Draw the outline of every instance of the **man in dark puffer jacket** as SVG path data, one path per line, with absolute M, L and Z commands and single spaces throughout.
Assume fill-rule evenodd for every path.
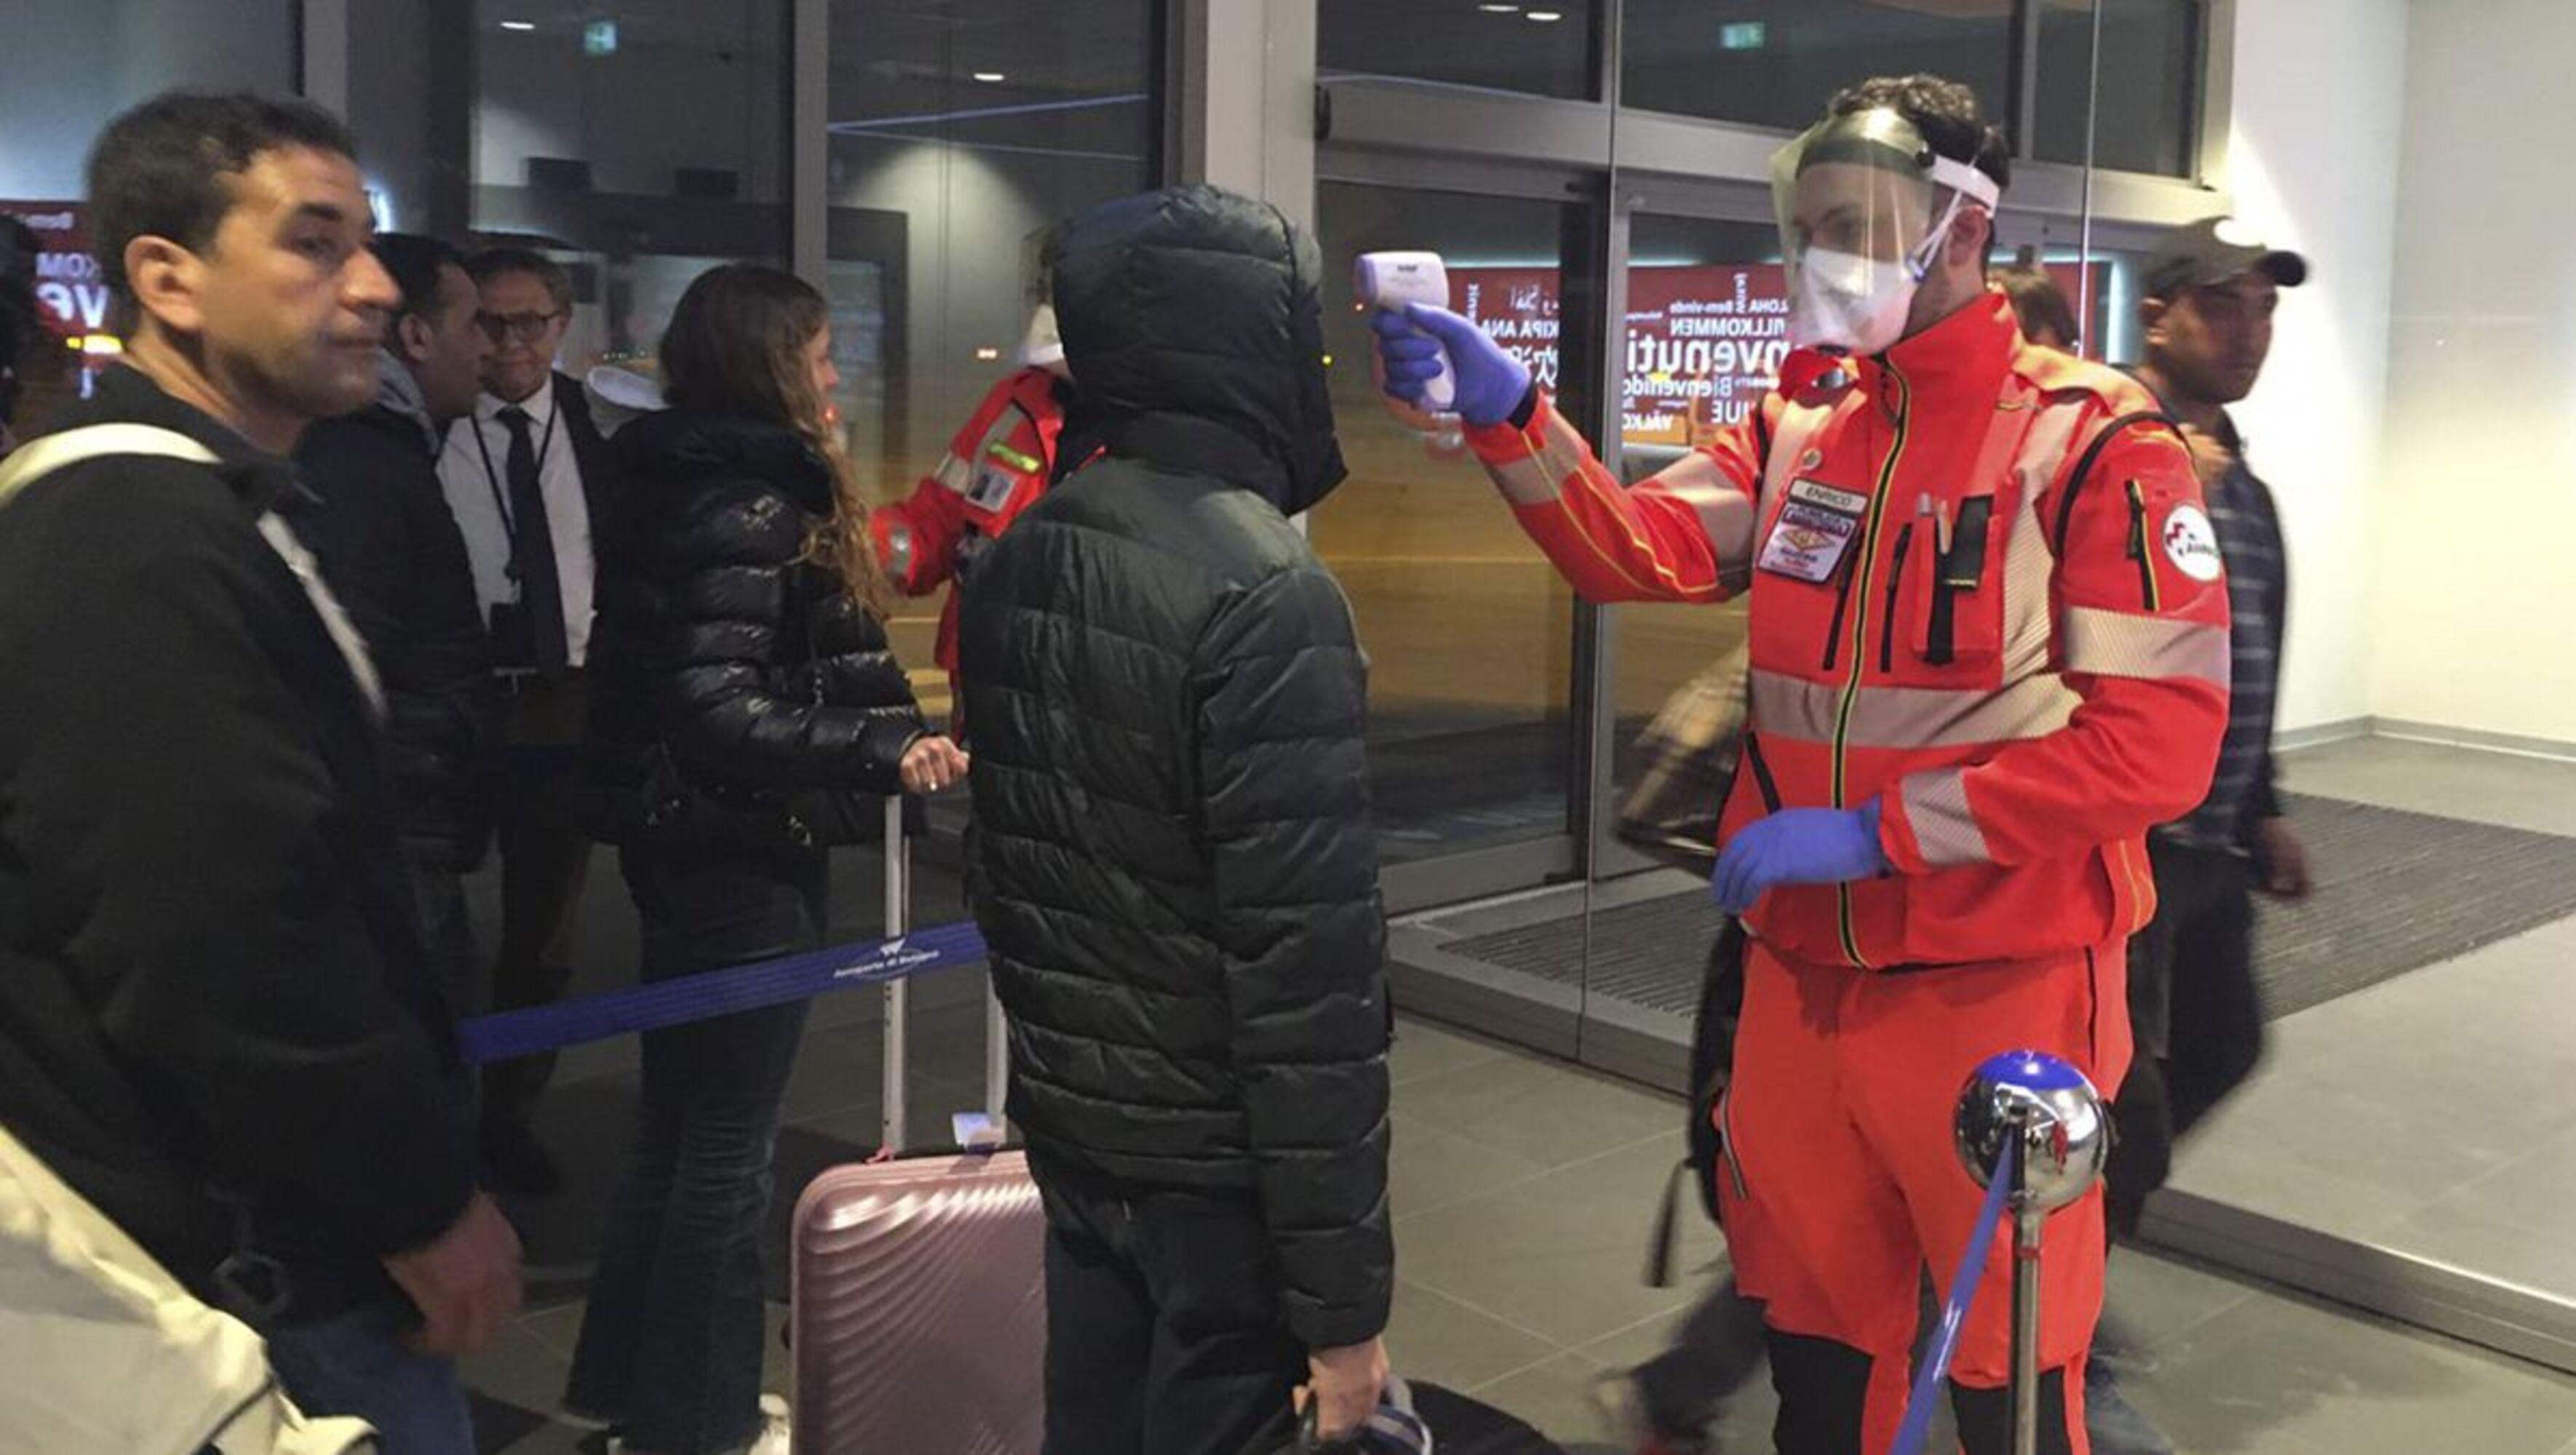
M 1377 1401 L 1393 1270 L 1386 1193 L 1389 1019 L 1377 863 L 1363 764 L 1364 667 L 1347 601 L 1291 522 L 1344 476 L 1324 380 L 1317 251 L 1271 206 L 1195 186 L 1114 202 L 1073 224 L 1054 290 L 1069 360 L 1106 457 L 1062 482 L 994 544 L 967 592 L 961 646 L 976 758 L 970 884 L 1011 1026 L 1012 1106 L 1048 1204 L 1048 1450 L 1227 1455 L 1287 1436 L 1294 1386 L 1311 1382 L 1327 1436 L 1351 1431 Z

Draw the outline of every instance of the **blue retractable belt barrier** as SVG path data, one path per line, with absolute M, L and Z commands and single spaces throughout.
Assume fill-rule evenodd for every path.
M 1930 1423 L 1953 1359 L 1965 1319 L 1977 1291 L 2013 1187 L 2011 1162 L 2014 1146 L 2007 1144 L 1995 1165 L 1981 1212 L 1957 1271 L 1935 1335 L 1920 1366 L 1904 1418 L 1890 1455 L 1920 1455 L 1928 1437 Z
M 985 958 L 985 948 L 975 924 L 961 921 L 870 944 L 853 944 L 714 970 L 554 1005 L 475 1018 L 459 1025 L 459 1039 L 466 1060 L 479 1064 L 806 999 L 830 991 L 882 983 Z

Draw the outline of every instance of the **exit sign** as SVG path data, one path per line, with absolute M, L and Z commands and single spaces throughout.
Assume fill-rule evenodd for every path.
M 619 38 L 617 21 L 609 20 L 591 22 L 585 25 L 583 35 L 584 50 L 586 55 L 596 57 L 611 55 L 617 51 Z
M 1767 41 L 1767 23 L 1760 21 L 1724 24 L 1721 28 L 1721 46 L 1728 51 L 1744 51 L 1762 49 Z

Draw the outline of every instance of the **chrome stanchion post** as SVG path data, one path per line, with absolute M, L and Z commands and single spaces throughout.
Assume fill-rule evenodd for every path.
M 2011 1330 L 2013 1361 L 2010 1407 L 2014 1455 L 2038 1455 L 2039 1336 L 2041 1301 L 2040 1260 L 2047 1211 L 2036 1206 L 2027 1196 L 2027 1138 L 2018 1140 L 2015 1157 L 2014 1228 Z
M 2059 1058 L 2032 1051 L 2014 1051 L 1988 1060 L 1971 1075 L 1960 1096 L 1954 1127 L 1958 1154 L 1980 1186 L 1985 1186 L 2007 1151 L 2015 1227 L 2013 1277 L 2011 1411 L 2014 1455 L 2036 1455 L 2039 1385 L 2038 1349 L 2041 1308 L 2040 1262 L 2045 1221 L 2050 1214 L 2081 1199 L 2100 1177 L 2109 1149 L 2107 1120 L 2099 1094 L 2083 1074 Z
M 882 1052 L 883 1056 L 881 1138 L 884 1149 L 899 1152 L 905 1147 L 908 1123 L 907 1069 L 908 981 L 898 975 L 883 986 Z M 891 940 L 906 935 L 909 929 L 909 845 L 904 830 L 904 799 L 899 793 L 885 799 L 884 848 L 884 935 Z

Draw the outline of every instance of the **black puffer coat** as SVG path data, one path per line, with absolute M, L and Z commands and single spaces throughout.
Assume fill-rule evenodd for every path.
M 1363 762 L 1364 670 L 1347 601 L 1288 518 L 1341 479 L 1322 367 L 1317 254 L 1270 206 L 1196 187 L 1111 204 L 1074 225 L 1055 288 L 1065 340 L 1109 456 L 1062 482 L 997 540 L 979 567 L 963 607 L 962 672 L 976 752 L 970 885 L 1011 1023 L 1012 1113 L 1038 1158 L 1133 1185 L 1252 1190 L 1272 1232 L 1283 1317 L 1310 1348 L 1353 1344 L 1382 1330 L 1393 1277 L 1386 1197 L 1388 1012 L 1376 851 Z
M 834 504 L 830 469 L 800 436 L 780 425 L 672 411 L 646 416 L 625 426 L 612 440 L 624 486 L 617 510 L 594 528 L 601 583 L 591 656 L 598 689 L 592 708 L 587 780 L 600 837 L 628 843 L 644 835 L 715 850 L 801 847 L 856 838 L 879 822 L 879 796 L 896 792 L 901 754 L 925 731 L 916 699 L 876 617 L 852 600 L 830 571 L 806 559 L 810 535 Z

